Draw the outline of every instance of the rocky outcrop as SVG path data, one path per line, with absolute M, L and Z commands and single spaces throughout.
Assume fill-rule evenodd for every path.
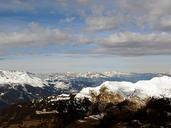
M 0 112 L 0 123 L 2 128 L 9 127 L 15 127 L 30 128 L 34 127 L 39 128 L 45 127 L 52 128 L 76 128 L 74 127 L 83 128 L 109 128 L 107 127 L 114 128 L 121 128 L 125 127 L 136 128 L 157 128 L 159 127 L 170 128 L 171 124 L 171 98 L 157 98 L 159 99 L 154 98 L 150 99 L 143 107 L 138 107 L 135 109 L 136 104 L 126 99 L 118 103 L 114 102 L 115 103 L 109 102 L 111 103 L 103 102 L 92 102 L 87 99 L 75 99 L 72 95 L 71 97 L 66 95 L 61 95 L 59 96 L 54 96 L 36 100 L 32 102 L 13 105 L 8 108 L 4 109 Z M 38 111 L 44 112 L 40 114 L 35 113 Z

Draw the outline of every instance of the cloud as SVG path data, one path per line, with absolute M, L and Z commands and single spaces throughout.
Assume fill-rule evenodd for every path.
M 75 0 L 79 3 L 82 4 L 86 4 L 92 0 Z
M 123 56 L 134 56 L 153 55 L 171 55 L 171 38 L 170 40 L 171 34 L 169 33 L 150 33 L 144 34 L 132 32 L 119 32 L 121 33 L 116 33 L 103 38 L 99 39 L 96 41 L 97 43 L 100 47 L 94 51 L 92 52 L 102 54 L 107 54 Z
M 25 28 L 21 29 L 17 31 L 12 32 L 6 31 L 8 32 L 0 32 L 0 56 L 4 56 L 14 54 L 12 55 L 35 54 L 39 54 L 47 51 L 46 48 L 46 47 L 50 47 L 50 45 L 58 48 L 59 50 L 55 52 L 57 53 L 61 51 L 64 52 L 66 51 L 66 53 L 70 51 L 69 49 L 67 52 L 67 47 L 72 47 L 76 49 L 81 46 L 84 45 L 88 45 L 93 42 L 90 41 L 92 41 L 88 36 L 81 33 L 74 33 L 70 31 L 65 31 L 60 29 L 56 27 L 54 28 L 46 27 L 38 23 L 32 22 Z
M 117 9 L 121 12 L 121 16 L 123 14 L 127 14 L 132 21 L 136 24 L 143 25 L 146 27 L 148 26 L 149 27 L 154 30 L 159 30 L 165 28 L 164 24 L 168 24 L 166 23 L 162 23 L 161 24 L 161 20 L 167 19 L 166 18 L 171 15 L 171 1 L 169 0 L 143 0 L 139 1 L 135 0 L 117 0 L 117 4 L 119 9 Z M 160 28 L 157 26 L 160 25 Z M 164 21 L 162 21 L 162 22 L 166 22 Z
M 160 18 L 159 22 L 157 23 L 156 28 L 158 28 L 158 30 L 167 31 L 171 31 L 171 15 L 168 15 L 170 16 Z
M 133 56 L 156 55 L 171 55 L 171 33 L 163 32 L 142 33 L 136 32 L 114 32 L 113 34 L 109 34 L 101 36 L 97 34 L 93 35 L 85 33 L 72 33 L 63 31 L 57 28 L 50 28 L 42 26 L 39 24 L 35 23 L 31 23 L 29 26 L 22 31 L 7 33 L 0 32 L 0 48 L 1 50 L 0 55 L 6 55 L 14 52 L 10 52 L 8 51 L 12 48 L 23 48 L 27 47 L 34 48 L 41 46 L 42 48 L 46 48 L 47 45 L 51 44 L 55 45 L 59 47 L 64 48 L 68 45 L 72 45 L 78 49 L 76 50 L 75 48 L 74 54 L 81 54 L 98 55 L 96 54 L 103 55 L 108 55 L 129 56 Z M 88 47 L 84 51 L 80 50 L 79 49 L 80 46 L 84 47 Z M 73 50 L 69 50 L 65 49 L 65 54 L 69 53 Z M 22 53 L 25 51 L 23 50 L 22 50 L 17 51 Z M 32 54 L 29 51 L 28 54 Z M 36 53 L 36 51 L 33 52 Z
M 114 17 L 108 16 L 98 16 L 96 17 L 87 17 L 86 19 L 86 23 L 87 27 L 86 30 L 95 31 L 110 30 L 116 28 L 117 24 L 117 20 L 116 17 L 112 16 Z
M 60 20 L 60 22 L 65 23 L 70 23 L 74 21 L 75 19 L 75 17 L 67 17 L 65 18 Z
M 135 26 L 134 27 L 140 26 L 140 27 L 144 26 L 148 26 L 149 28 L 147 29 L 159 30 L 164 31 L 162 30 L 166 30 L 168 23 L 165 19 L 170 19 L 171 11 L 171 1 L 169 0 L 109 0 L 105 1 L 91 0 L 71 0 L 73 1 L 65 0 L 53 0 L 49 1 L 43 0 L 34 1 L 16 0 L 8 0 L 4 1 L 0 1 L 0 11 L 2 12 L 7 11 L 11 11 L 15 12 L 20 11 L 26 11 L 32 13 L 48 13 L 46 12 L 53 13 L 57 13 L 64 16 L 69 16 L 65 18 L 68 21 L 72 20 L 71 17 L 79 16 L 83 19 L 86 24 L 85 25 L 86 29 L 88 27 L 89 30 L 101 31 L 106 30 L 116 30 L 116 26 L 119 30 L 121 28 L 125 28 L 125 26 L 129 27 L 132 22 Z
M 70 38 L 68 34 L 64 32 L 57 28 L 52 29 L 44 27 L 36 23 L 31 23 L 28 27 L 21 31 L 17 32 L 6 32 L 8 33 L 1 32 L 0 35 L 0 43 L 1 47 L 5 47 L 20 46 L 25 46 L 34 45 L 32 46 L 41 45 L 45 45 L 51 43 L 64 44 L 70 40 Z
M 2 1 L 4 0 L 0 1 L 0 10 L 5 11 L 15 11 L 13 12 L 20 10 L 24 11 L 25 10 L 30 11 L 34 9 L 37 5 L 35 7 L 35 3 L 33 6 L 33 1 L 28 2 L 24 0 L 11 0 L 13 1 L 9 0 Z
M 113 31 L 120 30 L 124 30 L 128 28 L 130 28 L 129 29 L 133 27 L 143 32 L 142 28 L 144 28 L 150 31 L 161 31 L 165 30 L 170 31 L 170 23 L 168 20 L 170 21 L 171 11 L 171 1 L 169 0 L 143 0 L 139 1 L 135 0 L 117 0 L 111 1 L 113 0 L 108 0 L 104 2 L 92 1 L 86 0 L 86 2 L 83 0 L 82 4 L 86 5 L 87 9 L 83 9 L 85 13 L 84 12 L 83 18 L 85 21 L 85 27 L 87 30 L 100 31 L 100 32 L 104 31 L 113 30 Z M 80 9 L 79 11 L 78 9 L 78 14 L 80 10 L 80 14 L 81 13 Z
M 108 0 L 104 1 L 94 0 L 75 0 L 71 1 L 67 0 L 53 0 L 49 2 L 44 0 L 36 2 L 34 1 L 15 0 L 11 1 L 7 0 L 8 1 L 0 1 L 0 12 L 5 15 L 11 13 L 13 16 L 12 10 L 15 12 L 16 16 L 12 17 L 7 15 L 2 22 L 7 21 L 6 18 L 10 20 L 13 18 L 12 22 L 5 24 L 5 29 L 10 23 L 9 28 L 15 26 L 14 28 L 18 26 L 23 26 L 18 29 L 6 29 L 9 31 L 0 31 L 0 55 L 4 55 L 10 49 L 20 47 L 20 48 L 31 47 L 35 48 L 41 46 L 44 48 L 50 44 L 54 44 L 59 47 L 63 44 L 63 48 L 69 51 L 66 46 L 70 45 L 88 47 L 94 45 L 89 50 L 87 47 L 87 54 L 103 54 L 125 56 L 131 56 L 154 55 L 166 54 L 171 55 L 171 18 L 171 0 Z M 29 26 L 25 27 L 26 19 L 31 19 L 29 22 L 33 19 L 38 19 L 38 23 L 31 23 Z M 43 14 L 46 12 L 53 12 L 52 18 Z M 18 24 L 20 20 L 24 20 L 24 26 Z M 27 13 L 21 14 L 21 10 L 27 11 Z M 36 15 L 32 15 L 32 11 L 36 11 Z M 40 15 L 42 19 L 40 19 L 34 17 Z M 16 20 L 16 25 L 13 21 Z M 41 24 L 46 24 L 46 27 Z M 56 24 L 54 20 L 56 17 Z

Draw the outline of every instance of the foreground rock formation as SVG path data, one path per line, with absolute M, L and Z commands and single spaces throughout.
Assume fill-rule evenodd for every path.
M 51 98 L 46 98 L 38 100 L 32 102 L 13 105 L 8 108 L 4 109 L 0 111 L 0 120 L 1 128 L 10 128 L 14 127 L 27 128 L 73 128 L 77 127 L 80 128 L 121 128 L 125 127 L 136 128 L 160 128 L 158 127 L 171 128 L 171 98 L 163 98 L 155 99 L 157 98 L 152 98 L 142 107 L 134 109 L 135 104 L 133 104 L 128 100 L 124 100 L 119 103 L 113 103 L 97 102 L 93 103 L 86 98 L 81 100 L 75 99 L 75 98 L 55 100 L 57 97 L 49 97 Z M 38 114 L 36 113 L 37 109 L 39 111 L 43 111 L 46 113 Z M 48 112 L 55 112 L 56 113 L 50 113 Z

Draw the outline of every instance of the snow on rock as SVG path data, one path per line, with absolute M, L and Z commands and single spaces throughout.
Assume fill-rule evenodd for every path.
M 33 76 L 30 74 L 26 72 L 14 71 L 4 71 L 0 70 L 0 86 L 5 85 L 3 84 L 8 84 L 12 86 L 12 85 L 19 84 L 23 85 L 27 84 L 35 87 L 43 87 L 44 85 L 43 81 L 42 80 L 38 78 Z
M 167 76 L 164 76 L 160 77 L 156 77 L 150 80 L 144 80 L 136 82 L 137 83 L 128 82 L 122 81 L 124 82 L 107 81 L 103 83 L 99 86 L 95 87 L 91 87 L 83 88 L 76 96 L 76 98 L 82 98 L 86 97 L 90 99 L 92 98 L 91 95 L 92 92 L 97 95 L 99 95 L 102 88 L 105 88 L 108 93 L 117 94 L 125 98 L 126 99 L 128 99 L 132 97 L 137 97 L 141 99 L 145 99 L 151 97 L 157 97 L 155 98 L 162 97 L 166 97 L 171 98 L 171 77 Z
M 86 118 L 91 118 L 95 120 L 99 120 L 104 118 L 104 114 L 98 114 L 96 115 L 92 115 Z
M 68 84 L 63 83 L 65 82 L 57 82 L 53 85 L 56 85 L 54 87 L 58 89 L 69 89 L 70 85 Z

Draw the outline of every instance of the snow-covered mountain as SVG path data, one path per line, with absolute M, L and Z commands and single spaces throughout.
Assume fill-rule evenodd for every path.
M 46 78 L 47 79 L 43 79 L 50 85 L 56 86 L 59 89 L 64 89 L 75 90 L 79 91 L 80 90 L 84 87 L 94 87 L 98 86 L 104 82 L 107 81 L 123 81 L 136 82 L 140 80 L 148 80 L 154 77 L 161 76 L 164 74 L 156 73 L 130 73 L 112 72 L 100 72 L 102 73 L 96 72 L 78 73 L 72 73 L 68 72 L 66 73 L 59 73 L 49 74 L 45 77 L 45 75 L 38 75 L 39 77 Z
M 58 126 L 85 127 L 104 127 L 109 127 L 104 125 L 113 122 L 112 126 L 116 127 L 123 121 L 123 126 L 138 127 L 144 127 L 148 124 L 154 123 L 155 124 L 148 127 L 155 126 L 160 126 L 169 127 L 170 125 L 171 81 L 171 77 L 161 74 L 143 73 L 145 74 L 131 73 L 119 73 L 115 72 L 99 73 L 66 73 L 60 74 L 42 75 L 39 79 L 38 75 L 32 73 L 15 71 L 0 71 L 0 108 L 6 105 L 9 105 L 6 109 L 0 109 L 0 123 L 3 127 L 8 126 L 17 127 L 27 123 L 31 127 L 35 127 L 50 126 L 54 125 L 54 127 Z M 74 89 L 77 90 L 82 89 L 79 93 L 65 94 L 58 95 L 59 90 L 68 90 L 68 93 Z M 31 101 L 29 102 L 21 102 L 17 103 L 19 101 Z M 14 106 L 9 104 L 16 103 Z M 39 122 L 37 123 L 29 123 L 31 122 Z M 150 97 L 155 97 L 154 99 Z
M 27 85 L 31 85 L 35 87 L 41 87 L 45 86 L 45 84 L 41 79 L 34 76 L 34 74 L 26 72 L 12 71 L 4 71 L 0 70 L 0 84 L 1 86 L 5 84 L 9 84 L 11 87 L 15 87 L 16 84 L 19 84 L 23 86 L 27 84 Z
M 2 71 L 1 69 L 0 74 L 0 106 L 6 105 L 20 101 L 28 101 L 34 99 L 32 98 L 36 98 L 44 96 L 48 96 L 53 94 L 57 92 L 54 88 L 50 86 L 44 81 L 39 78 L 35 77 L 34 74 L 26 72 L 12 71 Z
M 105 100 L 111 102 L 110 99 L 110 97 L 111 95 L 114 100 L 117 96 L 119 101 L 119 102 L 124 100 L 127 99 L 129 100 L 137 98 L 141 100 L 145 100 L 152 97 L 159 98 L 165 97 L 170 98 L 171 98 L 171 77 L 167 76 L 164 76 L 160 77 L 156 77 L 150 80 L 141 80 L 135 83 L 123 81 L 122 82 L 114 81 L 107 81 L 103 83 L 99 86 L 95 87 L 91 87 L 83 88 L 76 96 L 77 98 L 81 98 L 86 97 L 91 99 L 92 101 L 94 97 L 98 98 L 98 100 Z M 108 98 L 104 99 L 105 96 L 109 96 Z
M 68 73 L 70 72 L 65 73 L 45 74 L 35 74 L 27 72 L 15 71 L 4 71 L 0 70 L 0 106 L 2 106 L 8 104 L 15 103 L 18 101 L 26 101 L 41 97 L 48 96 L 55 94 L 75 92 L 79 92 L 82 88 L 87 87 L 94 87 L 98 86 L 104 82 L 107 81 L 125 81 L 136 82 L 140 80 L 148 80 L 152 78 L 157 76 L 161 76 L 163 74 L 144 73 L 140 74 L 136 73 L 130 73 L 110 72 L 106 72 L 100 73 L 96 72 L 78 73 Z

